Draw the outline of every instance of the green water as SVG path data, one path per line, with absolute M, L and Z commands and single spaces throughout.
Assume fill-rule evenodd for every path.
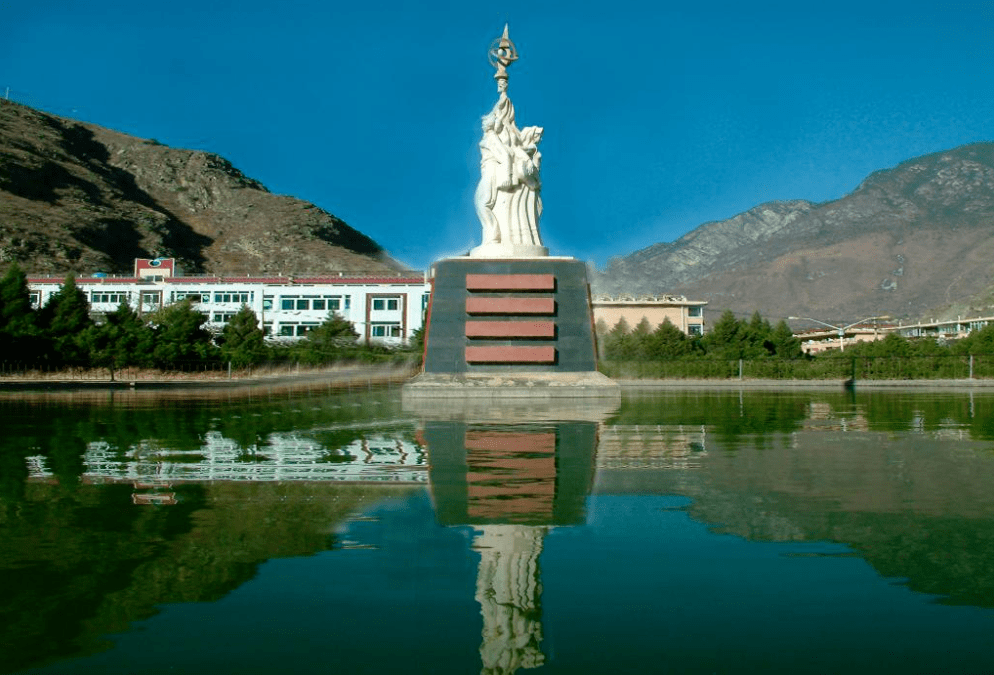
M 570 405 L 403 402 L 397 392 L 315 395 L 267 394 L 195 402 L 133 394 L 0 396 L 0 673 L 504 673 L 517 672 L 832 673 L 994 673 L 994 395 L 972 393 L 830 393 L 681 391 Z

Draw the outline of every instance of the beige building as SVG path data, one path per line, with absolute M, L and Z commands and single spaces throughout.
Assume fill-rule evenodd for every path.
M 633 297 L 628 295 L 616 296 L 599 295 L 593 298 L 592 305 L 595 324 L 603 321 L 608 329 L 614 327 L 622 317 L 632 330 L 645 318 L 654 330 L 667 319 L 676 327 L 687 335 L 702 335 L 704 331 L 704 320 L 703 311 L 706 301 L 691 301 L 682 296 L 669 295 Z
M 881 340 L 894 328 L 888 325 L 859 325 L 844 328 L 844 336 L 840 337 L 838 329 L 819 328 L 793 332 L 794 336 L 802 342 L 802 350 L 807 354 L 815 354 L 834 349 L 844 349 L 857 343 Z

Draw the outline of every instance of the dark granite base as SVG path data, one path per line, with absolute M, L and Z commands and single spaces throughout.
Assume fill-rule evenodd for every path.
M 596 349 L 586 265 L 572 258 L 483 259 L 465 257 L 442 260 L 434 266 L 432 298 L 427 321 L 425 364 L 425 375 L 448 374 L 487 375 L 537 373 L 596 373 Z M 486 322 L 495 322 L 493 331 L 480 330 Z M 514 335 L 514 325 L 521 326 L 520 334 Z

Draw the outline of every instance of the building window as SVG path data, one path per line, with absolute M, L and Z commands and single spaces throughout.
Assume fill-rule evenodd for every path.
M 158 309 L 161 304 L 161 291 L 142 291 L 140 297 L 140 303 L 143 311 L 152 311 Z
M 214 303 L 233 303 L 248 304 L 254 295 L 254 293 L 248 292 L 237 292 L 233 293 L 229 292 L 216 292 L 214 295 Z
M 281 310 L 293 310 L 295 307 L 297 296 L 285 296 L 281 298 L 281 305 L 280 303 Z
M 107 303 L 120 304 L 129 300 L 129 293 L 125 292 L 99 292 L 95 291 L 91 292 L 90 303 Z
M 41 291 L 30 291 L 29 293 L 31 306 L 36 309 L 41 306 Z
M 401 326 L 398 324 L 371 324 L 371 337 L 401 337 Z
M 688 328 L 688 335 L 698 336 L 702 335 L 702 326 L 699 324 L 689 324 L 687 328 Z
M 279 325 L 279 336 L 284 337 L 302 337 L 319 325 L 317 322 L 303 322 L 299 323 L 283 323 Z
M 226 324 L 235 316 L 236 312 L 213 312 L 212 322 L 217 323 Z
M 397 310 L 399 307 L 399 298 L 374 298 L 372 302 L 372 310 Z
M 264 296 L 263 301 L 263 310 L 268 311 L 273 309 L 273 300 L 274 300 L 273 296 Z
M 174 301 L 180 301 L 186 299 L 190 300 L 193 303 L 198 303 L 203 302 L 203 293 L 198 291 L 175 291 L 172 295 Z
M 688 317 L 702 317 L 702 307 L 698 306 L 692 306 L 688 308 Z

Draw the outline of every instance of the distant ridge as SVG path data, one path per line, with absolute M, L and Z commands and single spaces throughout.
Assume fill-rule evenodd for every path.
M 326 211 L 302 200 L 273 194 L 216 154 L 170 148 L 152 140 L 140 139 L 93 125 L 54 116 L 10 101 L 0 100 L 0 271 L 16 260 L 30 274 L 129 272 L 135 257 L 176 257 L 187 272 L 232 275 L 394 274 L 408 269 L 387 255 L 379 244 Z
M 869 175 L 855 191 L 840 199 L 819 204 L 801 200 L 765 203 L 727 220 L 703 224 L 674 242 L 656 244 L 613 261 L 593 281 L 595 293 L 680 293 L 710 302 L 710 310 L 730 309 L 744 315 L 757 310 L 767 317 L 808 316 L 826 321 L 854 321 L 870 315 L 889 314 L 896 318 L 916 318 L 929 315 L 994 313 L 994 143 L 981 142 L 916 158 Z

